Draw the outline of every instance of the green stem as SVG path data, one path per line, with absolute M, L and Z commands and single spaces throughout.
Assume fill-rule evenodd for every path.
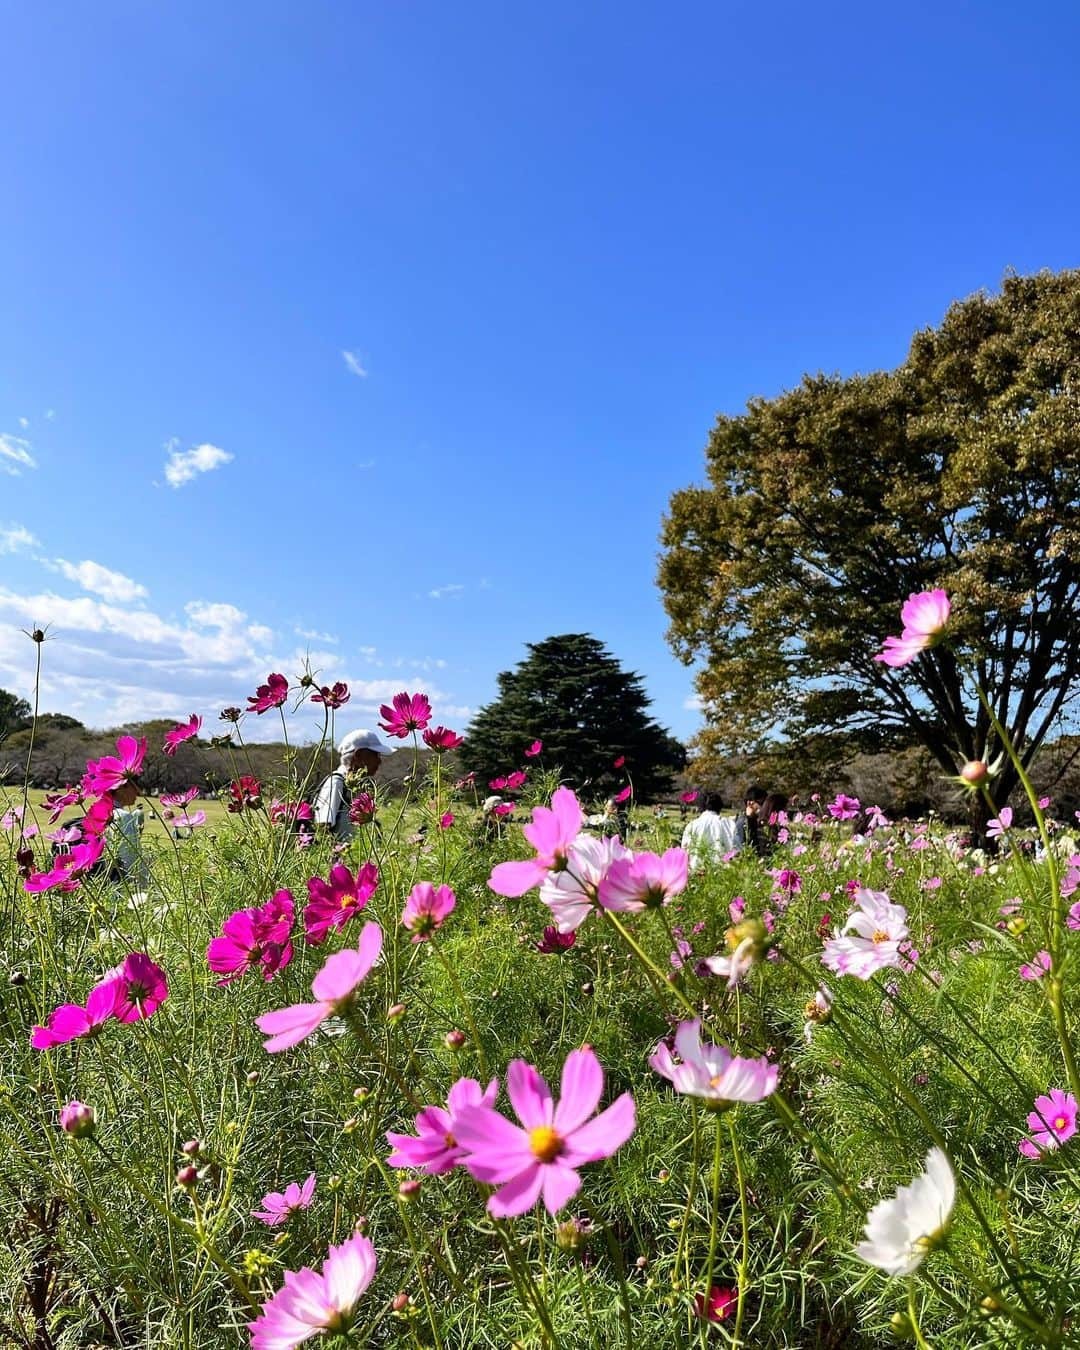
M 734 1346 L 739 1347 L 742 1322 L 744 1314 L 749 1244 L 749 1230 L 746 1187 L 744 1169 L 734 1122 L 734 1112 L 728 1112 L 728 1125 L 739 1190 L 741 1233 L 741 1250 L 737 1274 L 737 1287 L 738 1295 L 733 1340 Z

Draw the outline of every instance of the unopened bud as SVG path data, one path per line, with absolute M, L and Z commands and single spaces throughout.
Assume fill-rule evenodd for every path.
M 1001 1311 L 1001 1305 L 995 1297 L 987 1295 L 979 1303 L 979 1310 L 982 1315 L 987 1317 L 995 1315 Z
M 391 1307 L 394 1313 L 402 1313 L 408 1308 L 410 1300 L 408 1294 L 404 1292 L 398 1292 L 391 1301 Z
M 342 1185 L 342 1177 L 338 1174 L 332 1174 L 327 1180 L 327 1188 L 332 1192 L 339 1190 Z
M 1021 915 L 1014 915 L 1008 919 L 1006 926 L 1010 934 L 1014 936 L 1019 936 L 1024 933 L 1027 927 L 1027 920 Z
M 60 1124 L 62 1129 L 74 1138 L 83 1138 L 92 1134 L 96 1126 L 95 1112 L 92 1107 L 77 1101 L 72 1101 L 62 1108 L 60 1114 Z
M 180 1151 L 185 1155 L 191 1157 L 197 1157 L 202 1150 L 202 1145 L 200 1140 L 195 1137 L 184 1142 L 181 1146 Z
M 407 1010 L 406 1004 L 400 1002 L 394 1004 L 388 1009 L 387 1016 L 387 1020 L 391 1023 L 395 1023 L 403 1017 Z
M 640 1270 L 645 1269 L 648 1264 L 648 1258 L 643 1255 L 639 1255 L 636 1259 L 635 1264 L 636 1268 Z
M 45 632 L 39 628 L 34 628 L 31 633 L 31 638 L 35 643 L 40 644 L 45 641 Z
M 366 1235 L 370 1227 L 370 1221 L 367 1215 L 362 1215 L 357 1217 L 354 1224 L 354 1232 L 362 1235 Z M 337 1178 L 337 1179 L 340 1184 L 340 1178 Z
M 370 1095 L 370 1089 L 365 1086 L 359 1086 L 353 1090 L 353 1099 L 358 1103 L 366 1102 Z
M 306 673 L 300 677 L 299 681 L 300 687 L 307 688 L 313 686 L 315 682 L 314 678 L 308 673 Z
M 452 1051 L 457 1051 L 461 1049 L 465 1046 L 467 1039 L 466 1035 L 461 1030 L 455 1029 L 448 1032 L 444 1038 L 444 1042 L 447 1048 Z
M 261 1075 L 260 1071 L 256 1070 L 252 1070 L 246 1074 L 246 1082 L 249 1087 L 254 1087 L 260 1081 Z
M 989 776 L 989 767 L 984 760 L 972 760 L 965 763 L 960 771 L 960 777 L 967 785 L 977 786 L 984 782 Z
M 582 1220 L 573 1218 L 558 1224 L 556 1230 L 556 1241 L 561 1251 L 577 1253 L 584 1247 L 592 1232 L 592 1227 L 588 1220 Z
M 342 1127 L 342 1132 L 348 1134 L 354 1133 L 360 1123 L 357 1117 L 352 1117 L 345 1121 Z
M 660 1183 L 666 1183 L 670 1177 L 670 1171 L 666 1168 L 662 1168 L 658 1171 L 657 1178 Z
M 415 1200 L 421 1189 L 421 1183 L 419 1179 L 410 1179 L 400 1183 L 398 1189 L 398 1196 L 403 1201 L 410 1202 Z
M 189 1189 L 193 1187 L 198 1179 L 198 1169 L 190 1164 L 179 1169 L 176 1174 L 176 1184 L 182 1188 Z
M 594 992 L 594 983 L 591 981 L 586 981 L 581 986 L 581 992 L 587 996 L 592 996 Z
M 914 1340 L 916 1335 L 910 1318 L 906 1312 L 898 1311 L 891 1316 L 889 1324 L 893 1336 L 899 1340 Z

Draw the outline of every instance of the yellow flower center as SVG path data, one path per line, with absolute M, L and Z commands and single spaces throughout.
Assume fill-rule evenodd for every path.
M 539 1161 L 546 1163 L 552 1162 L 558 1155 L 562 1148 L 562 1141 L 556 1130 L 550 1126 L 542 1126 L 532 1129 L 529 1133 L 529 1144 L 532 1151 Z
M 1063 1115 L 1060 1115 L 1055 1118 L 1053 1124 L 1055 1129 L 1058 1130 L 1065 1128 L 1067 1121 Z
M 879 929 L 874 932 L 872 936 L 872 941 L 877 944 L 891 940 L 888 932 Z

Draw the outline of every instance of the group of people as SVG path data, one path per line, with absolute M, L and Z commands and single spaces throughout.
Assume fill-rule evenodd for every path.
M 681 845 L 697 866 L 719 859 L 730 852 L 751 851 L 761 858 L 767 857 L 777 845 L 789 799 L 783 792 L 768 792 L 757 784 L 748 786 L 744 794 L 743 809 L 732 817 L 719 815 L 723 804 L 720 794 L 713 791 L 704 792 L 701 813 L 684 828 Z

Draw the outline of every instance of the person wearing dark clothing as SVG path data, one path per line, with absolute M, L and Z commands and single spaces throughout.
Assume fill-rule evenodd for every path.
M 737 817 L 734 838 L 734 847 L 740 851 L 751 849 L 760 856 L 767 850 L 763 846 L 759 817 L 761 805 L 766 799 L 768 794 L 760 786 L 752 785 L 746 789 L 744 796 L 744 812 Z

